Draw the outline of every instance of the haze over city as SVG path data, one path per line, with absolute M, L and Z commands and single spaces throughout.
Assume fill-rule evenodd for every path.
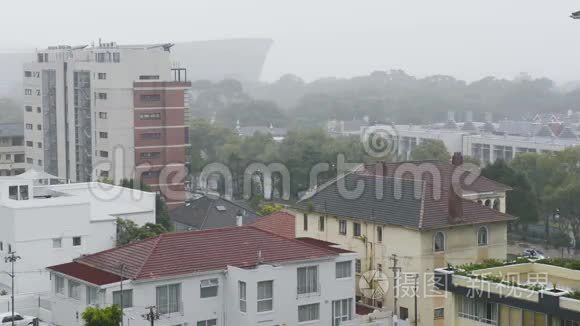
M 444 74 L 471 81 L 491 75 L 511 78 L 524 71 L 536 77 L 548 77 L 559 83 L 578 79 L 580 46 L 580 25 L 567 17 L 575 8 L 577 1 L 516 0 L 512 1 L 493 0 L 389 1 L 374 0 L 362 1 L 257 1 L 168 1 L 164 2 L 103 0 L 98 2 L 60 1 L 52 2 L 33 0 L 8 2 L 0 14 L 0 27 L 3 31 L 1 50 L 40 48 L 57 44 L 84 44 L 101 39 L 123 43 L 145 43 L 256 37 L 274 39 L 274 44 L 264 68 L 263 80 L 272 81 L 287 73 L 293 73 L 309 81 L 327 76 L 348 77 L 367 74 L 375 70 L 401 69 L 420 77 L 433 74 Z

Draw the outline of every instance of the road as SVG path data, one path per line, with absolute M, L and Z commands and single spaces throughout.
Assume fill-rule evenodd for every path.
M 534 244 L 523 242 L 516 242 L 516 243 L 508 245 L 508 256 L 512 257 L 514 256 L 521 255 L 524 249 L 530 248 L 534 248 L 543 251 L 548 257 L 555 258 L 567 258 L 580 259 L 580 250 L 576 250 L 572 249 L 571 250 L 563 249 L 563 250 L 551 248 L 546 248 L 544 245 Z

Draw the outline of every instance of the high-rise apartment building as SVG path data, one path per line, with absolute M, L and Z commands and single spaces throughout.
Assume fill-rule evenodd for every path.
M 117 182 L 124 178 L 136 179 L 152 186 L 153 190 L 163 190 L 164 186 L 183 190 L 187 128 L 184 122 L 184 93 L 189 87 L 184 71 L 172 69 L 170 54 L 171 44 L 137 45 L 118 45 L 114 43 L 101 43 L 96 46 L 59 46 L 37 51 L 36 62 L 24 64 L 24 105 L 34 109 L 24 111 L 25 141 L 35 143 L 33 148 L 26 148 L 26 157 L 28 163 L 49 173 L 74 182 L 84 182 L 102 178 L 110 178 Z M 169 204 L 183 201 L 183 193 L 173 194 L 174 198 L 167 198 Z

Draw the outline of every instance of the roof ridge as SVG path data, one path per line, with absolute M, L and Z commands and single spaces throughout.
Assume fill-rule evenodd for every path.
M 267 230 L 262 229 L 252 225 L 248 225 L 247 227 L 250 228 L 266 233 L 270 234 L 280 239 L 287 240 L 291 241 L 295 243 L 305 244 L 310 247 L 313 248 L 326 251 L 332 254 L 333 255 L 338 255 L 329 249 L 318 247 L 320 246 L 315 246 L 311 244 L 305 243 L 295 238 L 288 238 Z
M 153 253 L 157 248 L 159 244 L 159 243 L 164 236 L 164 234 L 162 234 L 155 238 L 154 246 L 153 244 L 153 246 L 146 258 L 143 261 L 143 262 L 135 275 L 137 275 L 134 277 L 138 278 L 140 277 L 143 270 L 145 266 L 153 254 Z
M 212 198 L 207 198 L 211 200 L 210 201 L 208 207 L 206 209 L 204 219 L 201 224 L 200 227 L 200 229 L 203 229 L 208 219 L 209 212 L 211 208 L 214 203 L 214 200 L 210 199 Z

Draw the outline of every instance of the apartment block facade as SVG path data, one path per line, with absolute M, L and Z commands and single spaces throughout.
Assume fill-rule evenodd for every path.
M 184 121 L 184 92 L 189 86 L 184 75 L 177 80 L 172 72 L 170 54 L 171 44 L 137 45 L 118 45 L 114 43 L 102 43 L 96 46 L 56 46 L 37 52 L 37 61 L 24 65 L 24 137 L 26 142 L 32 142 L 35 146 L 26 148 L 26 161 L 30 165 L 72 182 L 87 182 L 102 178 L 112 178 L 117 184 L 122 178 L 141 179 L 144 169 L 135 167 L 145 162 L 149 163 L 151 171 L 140 180 L 157 188 L 165 183 L 150 177 L 157 174 L 160 166 L 171 164 L 183 168 L 185 161 L 184 151 L 187 145 Z M 170 186 L 183 189 L 183 181 L 175 177 Z M 141 154 L 147 149 L 155 149 L 152 154 Z

